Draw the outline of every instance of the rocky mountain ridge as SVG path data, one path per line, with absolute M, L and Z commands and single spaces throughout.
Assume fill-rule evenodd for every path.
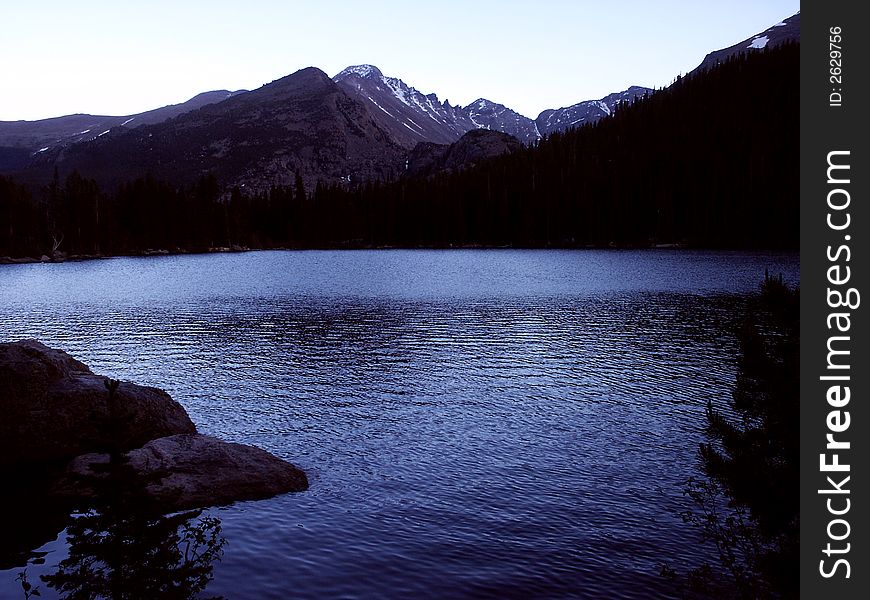
M 404 147 L 413 148 L 419 141 L 445 145 L 456 141 L 464 134 L 477 128 L 507 133 L 527 145 L 550 133 L 594 122 L 613 113 L 620 102 L 629 102 L 638 96 L 651 92 L 650 88 L 632 86 L 624 91 L 611 94 L 601 99 L 583 101 L 567 107 L 546 110 L 533 120 L 503 105 L 481 97 L 466 106 L 451 106 L 448 101 L 440 102 L 436 93 L 424 94 L 398 78 L 386 76 L 374 65 L 358 65 L 345 68 L 332 79 L 369 105 L 375 119 L 390 132 Z

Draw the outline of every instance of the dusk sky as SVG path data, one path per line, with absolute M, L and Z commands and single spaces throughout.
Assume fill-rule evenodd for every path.
M 533 119 L 540 111 L 600 97 L 636 85 L 660 88 L 698 65 L 706 53 L 736 43 L 798 12 L 798 0 L 738 0 L 719 2 L 621 0 L 617 2 L 476 0 L 472 2 L 385 1 L 381 2 L 248 0 L 244 2 L 155 0 L 140 2 L 45 0 L 41 2 L 4 3 L 4 31 L 0 39 L 3 72 L 0 81 L 0 120 L 37 119 L 76 113 L 126 115 L 184 101 L 200 92 L 216 89 L 252 89 L 308 66 L 317 66 L 332 76 L 348 65 L 368 63 L 422 91 L 463 106 L 481 96 L 506 105 Z

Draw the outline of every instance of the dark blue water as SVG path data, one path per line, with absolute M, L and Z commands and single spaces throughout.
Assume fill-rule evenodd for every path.
M 33 337 L 69 352 L 99 373 L 164 388 L 185 406 L 202 432 L 261 446 L 307 470 L 311 483 L 310 491 L 216 509 L 228 545 L 206 593 L 234 598 L 467 598 L 476 597 L 631 598 L 674 597 L 672 586 L 658 575 L 662 563 L 685 569 L 716 556 L 681 519 L 683 482 L 698 473 L 697 448 L 703 438 L 704 405 L 728 403 L 736 374 L 737 343 L 733 333 L 747 295 L 757 289 L 766 268 L 794 283 L 799 277 L 798 255 L 664 251 L 504 251 L 308 251 L 117 259 L 76 263 L 0 266 L 0 341 Z M 45 546 L 46 564 L 27 567 L 34 583 L 66 554 L 65 536 Z M 0 598 L 22 598 L 16 570 L 0 571 Z M 43 598 L 54 593 L 42 584 Z

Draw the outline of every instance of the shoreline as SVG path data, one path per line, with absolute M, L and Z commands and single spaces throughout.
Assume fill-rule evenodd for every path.
M 76 262 L 117 258 L 137 258 L 165 256 L 241 253 L 268 251 L 347 250 L 537 250 L 647 250 L 651 251 L 666 250 L 692 251 L 785 252 L 799 252 L 799 248 L 765 247 L 743 247 L 737 246 L 719 247 L 697 246 L 679 243 L 665 243 L 646 245 L 617 244 L 599 245 L 560 245 L 538 246 L 488 245 L 480 244 L 403 246 L 399 245 L 348 245 L 298 246 L 263 248 L 233 247 L 216 247 L 203 250 L 169 249 L 149 249 L 138 253 L 122 254 L 81 254 L 61 255 L 53 258 L 44 255 L 39 258 L 30 256 L 20 257 L 0 256 L 0 265 Z

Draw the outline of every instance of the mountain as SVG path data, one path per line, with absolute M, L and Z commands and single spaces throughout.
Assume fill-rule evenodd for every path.
M 718 50 L 707 54 L 703 61 L 694 71 L 707 70 L 740 53 L 756 51 L 766 48 L 773 48 L 787 42 L 800 42 L 800 11 L 794 15 L 747 39 L 727 48 Z
M 404 147 L 411 149 L 419 142 L 430 142 L 438 144 L 448 144 L 457 140 L 466 132 L 475 129 L 490 129 L 507 133 L 526 143 L 536 140 L 539 136 L 531 120 L 502 105 L 482 98 L 465 107 L 453 106 L 447 101 L 441 102 L 435 93 L 424 94 L 396 77 L 385 77 L 377 67 L 370 65 L 359 65 L 346 68 L 333 78 L 335 82 L 367 104 L 375 119 Z
M 653 91 L 652 89 L 639 86 L 632 86 L 626 90 L 611 94 L 599 100 L 584 101 L 564 108 L 544 110 L 535 120 L 536 126 L 541 135 L 547 135 L 556 131 L 563 131 L 572 127 L 577 127 L 597 121 L 603 117 L 612 115 L 620 103 L 629 103 L 635 99 Z
M 481 98 L 464 107 L 440 102 L 436 94 L 424 94 L 398 78 L 384 76 L 377 67 L 370 65 L 359 65 L 346 68 L 333 78 L 336 82 L 368 104 L 375 118 L 400 143 L 407 148 L 413 148 L 418 142 L 429 142 L 437 144 L 448 144 L 456 141 L 466 132 L 477 129 L 485 129 L 507 133 L 527 145 L 550 133 L 594 122 L 613 113 L 617 105 L 652 91 L 648 88 L 633 86 L 624 91 L 611 94 L 599 100 L 587 100 L 565 108 L 544 110 L 534 121 L 501 104 Z
M 473 167 L 481 161 L 520 150 L 523 146 L 516 138 L 505 133 L 483 129 L 476 129 L 466 133 L 457 141 L 448 145 L 421 142 L 413 149 L 408 158 L 405 173 L 406 177 L 423 177 L 442 172 L 452 172 Z
M 130 128 L 142 125 L 159 123 L 179 115 L 228 98 L 243 92 L 237 91 L 217 90 L 198 94 L 186 102 L 166 106 L 138 114 L 122 116 L 104 116 L 85 114 L 77 114 L 32 121 L 0 121 L 0 148 L 11 148 L 27 150 L 33 153 L 49 151 L 52 147 L 91 140 L 107 133 L 113 128 L 123 126 Z
M 474 128 L 496 131 L 510 135 L 526 144 L 539 140 L 541 135 L 532 120 L 500 104 L 481 98 L 461 109 L 462 113 L 466 116 Z
M 331 79 L 311 67 L 250 92 L 213 91 L 198 95 L 187 102 L 129 116 L 72 115 L 38 121 L 0 122 L 0 172 L 13 173 L 24 182 L 45 183 L 57 167 L 62 175 L 73 170 L 111 185 L 150 173 L 173 184 L 188 184 L 208 173 L 214 174 L 223 186 L 243 186 L 257 190 L 294 183 L 298 174 L 309 188 L 318 181 L 347 184 L 366 180 L 381 181 L 408 175 L 405 164 L 424 173 L 457 167 L 441 165 L 440 160 L 463 155 L 460 151 L 441 148 L 457 142 L 468 132 L 484 130 L 510 135 L 527 146 L 552 133 L 595 122 L 614 113 L 618 106 L 649 94 L 652 90 L 637 85 L 597 100 L 587 100 L 564 108 L 544 110 L 534 121 L 501 104 L 481 98 L 465 106 L 453 106 L 433 93 L 425 94 L 396 77 L 388 77 L 371 64 L 346 68 Z M 731 56 L 799 39 L 799 13 L 740 44 L 709 54 L 698 69 L 717 64 Z M 465 140 L 458 148 L 472 148 L 471 141 L 484 144 L 468 154 L 473 163 L 498 149 L 509 151 L 509 146 L 501 137 L 483 137 Z M 416 151 L 418 143 L 429 144 Z
M 250 92 L 236 95 L 216 104 L 209 104 L 166 121 L 133 129 L 117 128 L 94 140 L 40 153 L 33 168 L 44 175 L 56 166 L 62 174 L 76 170 L 106 185 L 113 185 L 148 174 L 177 185 L 189 185 L 207 174 L 214 174 L 222 186 L 241 186 L 253 191 L 293 183 L 298 174 L 311 189 L 318 180 L 328 182 L 390 179 L 396 175 L 404 159 L 404 151 L 375 121 L 364 104 L 349 95 L 320 70 L 311 66 Z

